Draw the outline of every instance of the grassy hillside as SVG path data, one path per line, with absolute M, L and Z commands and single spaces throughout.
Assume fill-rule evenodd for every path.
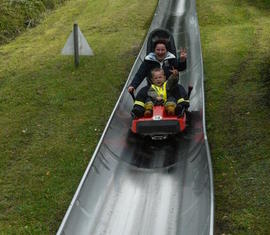
M 201 34 L 206 81 L 207 123 L 208 135 L 212 154 L 215 183 L 215 192 L 216 234 L 255 235 L 268 235 L 270 230 L 270 180 L 269 176 L 270 162 L 270 79 L 270 14 L 270 2 L 261 0 L 254 1 L 242 0 L 218 0 L 212 1 L 198 0 L 198 11 Z
M 81 0 L 73 0 L 68 2 L 48 16 L 44 17 L 44 21 L 38 26 L 27 31 L 8 44 L 0 46 L 0 193 L 0 228 L 2 234 L 51 234 L 55 233 L 63 217 L 92 154 L 121 90 L 147 31 L 157 2 L 156 0 L 145 1 L 141 0 L 93 0 L 89 1 Z M 79 69 L 74 69 L 73 58 L 61 56 L 60 52 L 65 43 L 75 21 L 79 24 L 81 30 L 94 50 L 95 56 L 81 58 Z
M 65 1 L 66 0 L 0 0 L 0 45 L 7 42 L 16 37 L 19 33 L 23 32 L 26 28 L 30 28 L 36 26 L 40 21 L 43 17 L 42 15 L 44 12 L 55 8 L 56 6 Z

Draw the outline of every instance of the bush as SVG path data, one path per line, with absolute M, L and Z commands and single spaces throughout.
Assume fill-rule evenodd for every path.
M 66 0 L 0 0 L 0 44 L 4 44 L 13 39 L 21 32 L 27 28 L 32 27 L 38 24 L 42 17 L 42 13 L 49 9 L 53 9 L 59 4 L 63 3 Z

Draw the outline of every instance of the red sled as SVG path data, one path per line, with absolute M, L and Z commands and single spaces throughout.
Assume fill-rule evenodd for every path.
M 149 136 L 153 139 L 166 139 L 170 135 L 174 135 L 183 132 L 186 128 L 186 114 L 184 109 L 181 116 L 179 117 L 175 115 L 173 116 L 169 116 L 166 114 L 164 106 L 160 105 L 153 106 L 153 113 L 152 117 L 148 117 L 136 118 L 132 120 L 131 132 L 144 136 Z M 176 49 L 173 37 L 170 32 L 164 29 L 156 29 L 150 33 L 147 43 L 147 54 L 154 51 L 154 42 L 159 39 L 163 39 L 167 40 L 167 49 L 176 56 Z M 189 87 L 189 91 L 188 96 L 189 96 L 193 87 Z M 135 100 L 134 93 L 131 93 L 133 100 Z
M 159 105 L 153 107 L 153 115 L 150 117 L 135 118 L 132 122 L 131 131 L 136 134 L 138 134 L 144 136 L 149 136 L 153 139 L 165 139 L 170 135 L 174 135 L 180 133 L 184 131 L 186 127 L 186 114 L 181 115 L 181 117 L 177 117 L 176 115 L 170 116 L 169 117 L 165 111 L 165 110 L 164 106 Z

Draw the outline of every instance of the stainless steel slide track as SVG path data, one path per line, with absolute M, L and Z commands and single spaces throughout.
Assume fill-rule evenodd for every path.
M 188 63 L 187 70 L 181 74 L 181 83 L 186 87 L 191 84 L 193 88 L 190 99 L 191 105 L 191 118 L 190 125 L 185 134 L 162 141 L 154 141 L 137 138 L 129 134 L 129 128 L 131 123 L 130 112 L 133 102 L 126 89 L 145 56 L 146 42 L 141 50 L 99 143 L 81 181 L 59 229 L 58 234 L 85 235 L 83 234 L 98 235 L 104 234 L 113 235 L 180 235 L 213 234 L 214 203 L 212 170 L 211 161 L 205 129 L 203 73 L 203 69 L 199 31 L 196 12 L 195 0 L 160 0 L 155 13 L 149 32 L 157 28 L 165 28 L 173 34 L 177 48 L 184 47 L 188 48 Z

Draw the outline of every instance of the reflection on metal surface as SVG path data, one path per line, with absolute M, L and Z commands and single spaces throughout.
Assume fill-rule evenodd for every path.
M 145 235 L 172 235 L 179 234 L 188 235 L 201 234 L 213 235 L 213 187 L 211 163 L 204 123 L 204 105 L 203 72 L 198 24 L 195 8 L 195 0 L 167 0 L 159 2 L 149 32 L 156 28 L 164 28 L 173 33 L 178 53 L 181 47 L 188 48 L 188 69 L 181 74 L 181 83 L 186 88 L 191 84 L 193 88 L 190 99 L 190 111 L 188 127 L 185 133 L 162 140 L 154 140 L 133 135 L 129 130 L 131 121 L 129 113 L 132 107 L 132 100 L 129 95 L 126 88 L 139 67 L 145 55 L 146 43 L 145 43 L 135 63 L 125 86 L 93 156 L 89 164 L 59 229 L 57 234 L 84 234 L 97 235 L 101 234 L 120 235 L 136 234 Z

